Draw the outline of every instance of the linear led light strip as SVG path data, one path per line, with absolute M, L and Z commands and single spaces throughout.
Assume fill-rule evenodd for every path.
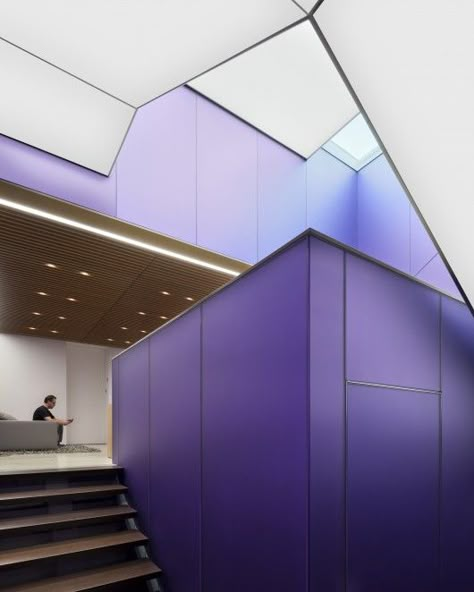
M 227 268 L 223 267 L 173 251 L 159 247 L 112 232 L 111 232 L 73 220 L 8 200 L 0 197 L 0 205 L 38 217 L 59 223 L 66 226 L 81 230 L 126 244 L 171 258 L 185 262 L 204 268 L 212 270 L 235 277 L 241 273 Z

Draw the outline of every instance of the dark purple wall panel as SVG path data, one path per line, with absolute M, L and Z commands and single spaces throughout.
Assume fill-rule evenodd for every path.
M 203 304 L 203 591 L 208 592 L 260 592 L 264 591 L 281 592 L 303 592 L 307 590 L 308 426 L 307 420 L 308 390 L 307 348 L 308 342 L 308 240 L 305 239 Z
M 443 473 L 441 538 L 442 560 L 442 592 L 472 592 L 474 588 L 474 433 L 474 320 L 466 306 L 443 297 L 442 358 L 442 389 L 443 454 L 442 461 Z
M 351 385 L 348 389 L 348 474 L 347 497 L 348 519 L 348 592 L 433 592 L 438 589 L 439 481 L 439 395 L 409 391 L 366 387 Z
M 164 569 L 168 592 L 307 592 L 311 590 L 341 592 L 472 592 L 474 585 L 472 542 L 474 538 L 474 321 L 465 306 L 411 280 L 314 237 L 305 237 L 114 360 L 114 459 L 124 467 L 132 503 L 139 509 L 140 523 L 150 535 L 154 556 Z M 382 387 L 383 383 L 407 389 Z
M 118 371 L 119 393 L 118 427 L 119 433 L 118 458 L 118 464 L 124 467 L 126 484 L 128 485 L 131 504 L 140 510 L 139 519 L 140 526 L 147 532 L 149 524 L 149 417 L 149 341 L 144 341 L 120 355 Z
M 201 417 L 200 413 L 201 341 L 201 311 L 199 307 L 150 338 L 150 531 L 153 535 L 152 541 L 153 553 L 164 572 L 164 588 L 170 592 L 196 592 L 200 591 L 201 489 Z
M 310 397 L 310 421 L 311 433 L 310 456 L 310 543 L 309 550 L 310 572 L 310 590 L 345 592 L 345 500 L 344 495 L 345 473 L 345 387 L 344 364 L 344 319 L 343 314 L 344 292 L 344 251 L 312 238 L 310 244 Z
M 440 296 L 433 291 L 368 261 L 347 254 L 347 378 L 351 380 L 435 390 L 440 390 L 439 364 L 440 336 Z

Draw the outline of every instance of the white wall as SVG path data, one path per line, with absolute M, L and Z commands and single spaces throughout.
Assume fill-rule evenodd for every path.
M 67 416 L 67 406 L 66 350 L 63 342 L 39 338 L 0 334 L 0 408 L 22 420 L 31 420 L 35 409 L 42 404 L 45 396 L 51 393 L 58 397 L 55 412 L 58 416 Z
M 107 398 L 106 387 L 106 373 L 104 348 L 72 343 L 66 343 L 68 416 L 74 418 L 74 423 L 68 427 L 68 442 L 73 443 L 89 442 L 101 443 L 106 441 L 106 427 L 105 423 Z
M 23 336 L 0 334 L 0 409 L 20 419 L 26 420 L 31 419 L 34 409 L 40 405 L 47 394 L 57 395 L 57 403 L 54 413 L 57 417 L 75 417 L 75 422 L 66 428 L 64 441 L 71 443 L 104 443 L 106 439 L 106 407 L 108 398 L 112 396 L 106 379 L 110 374 L 110 359 L 121 350 L 110 348 Z

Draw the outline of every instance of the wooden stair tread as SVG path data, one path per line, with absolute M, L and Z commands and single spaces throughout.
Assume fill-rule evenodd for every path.
M 22 477 L 29 478 L 36 476 L 61 475 L 73 474 L 77 475 L 82 473 L 87 474 L 95 474 L 103 472 L 106 473 L 121 473 L 124 468 L 119 465 L 115 465 L 100 465 L 88 466 L 53 468 L 31 469 L 24 469 L 0 472 L 0 480 L 5 479 L 3 480 L 11 479 L 11 477 L 22 478 Z
M 158 575 L 161 570 L 150 560 L 142 559 L 125 562 L 102 568 L 83 571 L 79 574 L 74 574 L 53 578 L 49 578 L 42 581 L 9 587 L 3 590 L 3 592 L 83 592 L 103 586 L 111 585 L 132 580 L 143 579 Z
M 115 483 L 104 485 L 95 485 L 72 487 L 64 487 L 56 489 L 41 489 L 27 490 L 5 493 L 0 493 L 0 503 L 5 502 L 16 502 L 52 498 L 57 498 L 83 496 L 88 496 L 98 494 L 118 494 L 123 493 L 127 490 L 126 486 Z
M 128 505 L 126 506 L 116 506 L 106 507 L 60 513 L 43 514 L 17 518 L 0 520 L 0 533 L 9 533 L 23 529 L 32 530 L 46 526 L 54 526 L 65 525 L 78 522 L 85 522 L 98 521 L 119 518 L 126 518 L 135 515 L 136 511 Z
M 57 557 L 94 550 L 113 547 L 123 545 L 139 543 L 144 544 L 148 539 L 144 534 L 137 530 L 126 530 L 110 534 L 91 536 L 65 540 L 49 543 L 13 549 L 0 552 L 0 567 L 9 567 L 23 563 Z

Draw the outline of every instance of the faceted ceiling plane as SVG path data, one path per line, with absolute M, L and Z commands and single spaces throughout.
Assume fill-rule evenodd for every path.
M 4 41 L 0 41 L 0 70 L 1 80 L 0 105 L 0 133 L 36 147 L 104 174 L 108 174 L 134 114 L 134 109 L 118 101 L 62 71 L 55 68 Z
M 308 13 L 310 13 L 317 3 L 316 0 L 295 0 L 299 6 L 303 9 Z
M 228 2 L 220 0 L 204 0 L 189 2 L 182 0 L 56 0 L 5 0 L 0 3 L 0 37 L 57 66 L 135 107 L 145 103 L 211 68 L 304 17 L 306 13 L 291 0 L 243 0 Z
M 294 0 L 242 0 L 238 2 L 166 0 L 6 0 L 0 3 L 0 26 L 2 94 L 0 101 L 0 133 L 104 174 L 109 174 L 136 108 L 152 100 L 306 17 L 306 13 Z
M 327 42 L 384 146 L 398 173 L 436 241 L 444 257 L 472 306 L 474 302 L 474 274 L 471 256 L 474 252 L 472 170 L 474 138 L 474 72 L 472 68 L 474 5 L 471 0 L 461 0 L 451 4 L 437 0 L 402 0 L 383 2 L 376 0 L 325 0 L 315 13 L 316 20 Z
M 231 60 L 190 82 L 189 86 L 211 99 L 302 156 L 307 158 L 358 113 L 358 109 L 327 52 L 310 23 L 306 21 Z

